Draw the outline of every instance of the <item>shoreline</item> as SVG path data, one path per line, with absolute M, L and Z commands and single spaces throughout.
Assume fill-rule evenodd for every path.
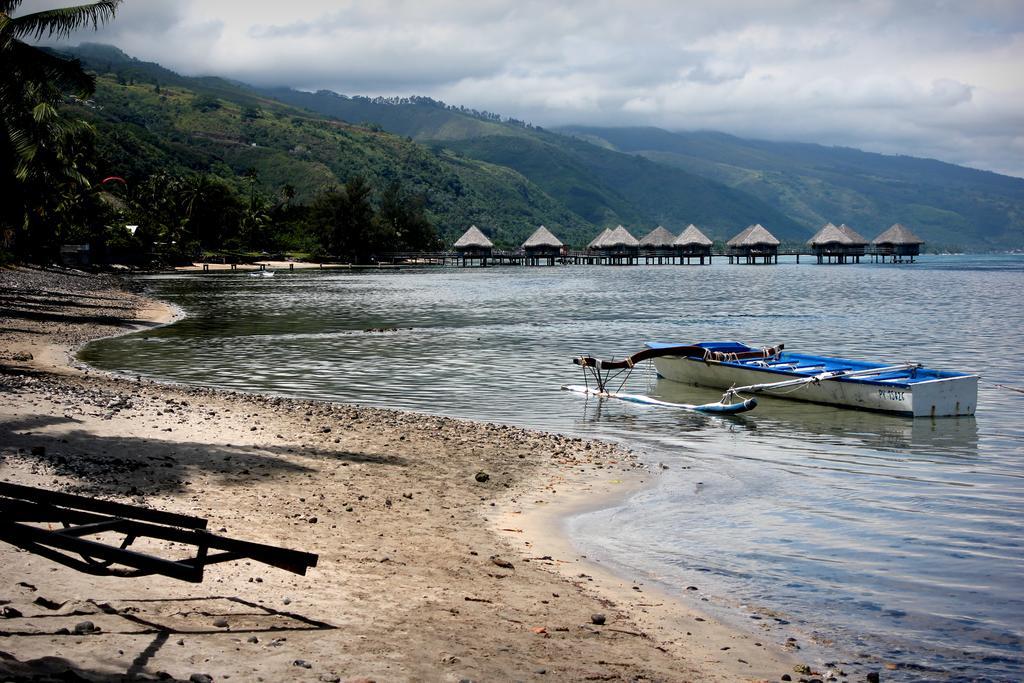
M 436 601 L 454 605 L 442 610 L 457 627 L 420 635 L 433 646 L 399 656 L 417 622 L 404 615 L 386 631 L 370 629 L 359 645 L 370 639 L 386 651 L 358 662 L 307 642 L 298 655 L 337 661 L 329 675 L 322 668 L 278 669 L 281 658 L 264 652 L 245 655 L 256 668 L 221 668 L 219 676 L 278 675 L 313 680 L 344 674 L 394 679 L 451 677 L 456 672 L 488 678 L 625 678 L 756 680 L 793 671 L 794 658 L 777 643 L 760 642 L 687 607 L 681 600 L 646 587 L 641 590 L 599 564 L 579 555 L 560 525 L 573 513 L 613 504 L 646 483 L 634 458 L 611 444 L 503 426 L 404 412 L 141 381 L 73 365 L 73 353 L 86 342 L 172 322 L 182 313 L 163 303 L 131 293 L 132 320 L 124 316 L 105 329 L 93 327 L 83 336 L 52 334 L 26 343 L 40 352 L 27 362 L 10 358 L 20 351 L 6 334 L 0 358 L 0 380 L 26 401 L 0 399 L 6 441 L 0 476 L 30 485 L 58 485 L 101 495 L 127 495 L 117 484 L 101 480 L 91 442 L 103 439 L 115 461 L 127 460 L 131 449 L 145 448 L 142 459 L 181 458 L 178 450 L 216 451 L 223 460 L 251 458 L 276 472 L 259 484 L 277 498 L 284 491 L 306 504 L 295 492 L 318 487 L 321 502 L 338 496 L 338 487 L 323 487 L 324 478 L 395 465 L 416 467 L 416 477 L 400 476 L 402 487 L 423 487 L 387 497 L 380 508 L 363 514 L 381 524 L 381 537 L 413 533 L 420 541 L 370 551 L 375 571 L 366 572 L 365 557 L 353 564 L 344 544 L 326 543 L 320 567 L 298 581 L 268 569 L 257 582 L 270 599 L 317 589 L 314 578 L 334 570 L 346 576 L 339 586 L 361 583 L 353 577 L 370 574 L 357 599 L 364 608 L 340 609 L 336 599 L 305 600 L 307 609 L 328 621 L 358 622 L 386 610 L 438 608 Z M 236 531 L 242 505 L 234 468 L 213 468 L 202 455 L 193 457 L 172 486 L 153 486 L 155 479 L 125 474 L 136 497 L 160 508 L 196 513 L 198 507 L 220 501 L 202 512 L 236 536 L 275 543 L 288 522 Z M 136 595 L 136 583 L 182 599 L 182 587 L 166 579 L 120 580 L 87 578 L 0 544 L 0 558 L 25 584 L 57 594 L 64 586 L 88 594 L 96 584 L 118 595 Z M 63 451 L 87 452 L 92 468 L 26 457 L 24 447 L 12 452 L 11 442 L 26 443 L 42 437 Z M 229 590 L 245 597 L 252 585 L 251 570 L 213 570 L 200 592 Z M 23 663 L 63 643 L 59 635 L 9 640 L 0 646 Z M 98 395 L 99 412 L 74 414 L 67 397 Z M 85 647 L 68 660 L 78 671 L 98 666 L 98 654 Z M 393 511 L 423 497 L 431 504 L 423 511 L 396 521 Z M 455 552 L 467 543 L 490 548 L 514 566 L 506 570 L 481 551 Z M 287 546 L 317 552 L 319 535 L 299 534 Z M 378 487 L 394 487 L 395 473 L 363 471 Z M 356 503 L 342 502 L 349 512 L 380 491 L 364 487 Z M 425 565 L 428 576 L 405 576 L 395 568 Z M 483 657 L 476 646 L 480 641 L 507 644 Z M 348 523 L 344 526 L 366 544 L 387 545 L 368 536 Z M 287 521 L 290 507 L 270 502 L 268 510 Z M 300 529 L 319 528 L 317 517 L 304 512 Z M 452 522 L 441 523 L 429 510 L 451 510 Z M 477 591 L 461 600 L 449 593 L 465 585 Z M 268 511 L 262 498 L 249 512 L 256 517 Z M 338 510 L 323 502 L 322 525 Z M 243 423 L 222 416 L 249 410 Z M 474 470 L 489 474 L 488 482 L 474 480 Z M 332 437 L 337 422 L 345 425 L 343 436 Z M 5 596 L 13 605 L 32 596 Z M 606 619 L 600 626 L 591 618 L 600 612 Z M 337 465 L 341 456 L 358 456 Z
M 659 648 L 677 656 L 699 660 L 702 664 L 726 669 L 736 680 L 770 679 L 775 672 L 793 672 L 801 662 L 791 651 L 771 644 L 779 634 L 758 634 L 740 629 L 715 616 L 712 611 L 696 608 L 659 586 L 630 580 L 623 573 L 579 552 L 566 528 L 568 521 L 574 516 L 615 506 L 654 483 L 649 472 L 641 477 L 606 479 L 585 475 L 561 481 L 556 500 L 533 499 L 524 502 L 513 496 L 507 501 L 501 516 L 491 527 L 514 543 L 518 542 L 535 555 L 554 558 L 548 562 L 551 569 L 581 589 L 599 595 L 612 611 L 628 617 L 641 628 L 639 634 L 656 638 Z

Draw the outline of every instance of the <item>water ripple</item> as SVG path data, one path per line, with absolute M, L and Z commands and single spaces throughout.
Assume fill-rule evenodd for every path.
M 1024 399 L 993 384 L 1024 385 L 1018 350 L 1024 346 L 1024 308 L 1020 304 L 1022 257 L 929 257 L 912 267 L 780 265 L 776 267 L 471 269 L 377 273 L 295 272 L 264 280 L 225 274 L 149 278 L 152 291 L 184 308 L 190 317 L 172 326 L 91 345 L 83 357 L 96 366 L 177 381 L 454 415 L 616 440 L 643 452 L 658 467 L 658 484 L 618 507 L 573 518 L 569 526 L 586 553 L 673 590 L 698 582 L 714 610 L 769 610 L 789 625 L 864 663 L 892 663 L 887 680 L 1020 680 L 1024 623 L 1024 469 Z M 914 361 L 981 374 L 977 417 L 914 421 L 767 398 L 748 416 L 717 417 L 581 398 L 557 388 L 580 379 L 569 359 L 582 353 L 618 358 L 652 340 L 734 339 L 850 356 Z M 667 400 L 694 403 L 715 400 L 721 393 L 656 380 L 648 368 L 637 368 L 626 387 Z M 400 328 L 394 332 L 365 332 L 371 328 Z

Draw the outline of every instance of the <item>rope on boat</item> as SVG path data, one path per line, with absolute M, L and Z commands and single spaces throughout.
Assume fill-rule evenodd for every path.
M 983 381 L 981 383 L 989 385 L 995 387 L 1015 392 L 1024 394 L 1024 388 L 1015 387 L 1002 384 Z
M 776 392 L 780 389 L 793 387 L 790 391 L 782 392 L 783 395 L 794 392 L 813 384 L 819 384 L 823 381 L 878 375 L 896 371 L 910 370 L 912 375 L 921 365 L 917 363 L 903 363 L 905 364 L 884 367 L 845 371 L 827 371 L 812 376 L 770 383 L 749 385 L 738 388 L 734 385 L 723 394 L 722 403 L 730 402 L 733 397 L 742 398 L 742 392 L 751 393 L 772 391 Z

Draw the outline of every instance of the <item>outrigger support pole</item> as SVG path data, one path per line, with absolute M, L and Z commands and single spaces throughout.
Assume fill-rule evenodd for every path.
M 752 358 L 770 358 L 778 356 L 784 348 L 784 343 L 773 347 L 767 347 L 755 351 L 735 353 L 725 353 L 694 345 L 684 345 L 644 349 L 620 361 L 606 361 L 590 356 L 581 356 L 573 358 L 573 363 L 584 369 L 584 377 L 586 383 L 588 375 L 596 381 L 600 393 L 608 393 L 607 384 L 618 377 L 619 373 L 612 373 L 613 370 L 627 370 L 626 374 L 619 388 L 621 390 L 634 366 L 642 361 L 665 356 L 678 356 L 699 358 L 709 363 L 742 360 Z
M 905 363 L 896 365 L 859 370 L 845 371 L 841 370 L 827 371 L 811 376 L 777 382 L 757 384 L 738 387 L 730 387 L 723 396 L 722 401 L 725 402 L 737 397 L 742 393 L 756 393 L 778 389 L 801 386 L 811 384 L 817 384 L 823 381 L 875 376 L 892 372 L 917 369 L 924 367 L 919 363 Z
M 136 577 L 157 574 L 195 583 L 202 582 L 204 569 L 207 565 L 247 558 L 301 575 L 319 562 L 316 554 L 215 535 L 206 531 L 207 520 L 200 518 L 14 484 L 0 482 L 0 540 L 24 549 L 85 573 L 101 576 Z M 183 559 L 170 559 L 127 548 L 140 539 L 154 539 L 194 547 L 194 556 Z M 118 534 L 124 538 L 118 543 L 111 539 L 89 539 L 103 534 Z M 35 525 L 60 523 L 61 528 L 53 529 Z

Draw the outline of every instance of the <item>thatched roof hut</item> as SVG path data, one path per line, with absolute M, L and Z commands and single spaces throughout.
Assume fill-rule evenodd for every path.
M 619 225 L 609 233 L 601 242 L 599 246 L 603 249 L 618 249 L 622 248 L 629 249 L 639 249 L 639 242 L 623 225 Z
M 599 248 L 604 239 L 608 237 L 612 233 L 611 229 L 606 228 L 598 235 L 587 245 L 587 249 L 594 250 Z
M 456 251 L 489 249 L 493 249 L 493 244 L 474 224 L 453 244 Z
M 665 228 L 659 225 L 649 233 L 639 240 L 639 246 L 644 249 L 652 249 L 656 250 L 663 249 L 668 249 L 672 246 L 675 236 Z
M 876 257 L 880 256 L 884 263 L 886 256 L 893 256 L 893 262 L 902 262 L 904 257 L 909 257 L 909 262 L 914 263 L 914 257 L 919 255 L 921 246 L 924 242 L 903 225 L 898 223 L 884 231 L 874 239 L 871 251 Z
M 559 250 L 564 244 L 548 230 L 545 226 L 541 225 L 528 239 L 523 245 L 524 250 L 529 251 L 533 249 L 552 249 Z
M 893 225 L 875 238 L 872 242 L 878 246 L 887 245 L 898 246 L 921 245 L 925 242 L 900 223 Z
M 680 235 L 673 240 L 672 247 L 675 253 L 680 259 L 681 264 L 685 258 L 688 264 L 691 258 L 699 258 L 702 265 L 706 256 L 710 261 L 712 254 L 713 241 L 694 225 L 690 223 Z
M 859 263 L 860 256 L 864 255 L 867 242 L 864 238 L 851 228 L 844 224 L 837 226 L 829 222 L 818 231 L 808 242 L 816 256 L 819 263 L 834 261 L 840 263 L 845 263 L 848 259 Z
M 745 258 L 747 263 L 754 263 L 758 257 L 763 257 L 764 262 L 768 263 L 773 261 L 777 262 L 777 253 L 780 242 L 765 228 L 759 223 L 748 227 L 726 243 L 729 249 L 730 262 L 734 256 Z
M 768 247 L 776 247 L 781 243 L 765 228 L 759 224 L 748 226 L 748 227 L 727 242 L 727 246 L 737 248 L 749 248 L 761 246 Z
M 848 238 L 846 234 L 833 224 L 829 222 L 822 227 L 812 238 L 808 240 L 807 244 L 813 247 L 828 245 L 830 244 L 841 245 L 848 243 Z
M 856 231 L 844 223 L 838 226 L 838 229 L 846 235 L 849 241 L 847 242 L 852 246 L 868 246 L 869 241 Z
M 541 265 L 541 261 L 545 261 L 550 265 L 554 265 L 556 259 L 562 255 L 563 243 L 550 232 L 545 226 L 541 225 L 523 245 L 527 265 Z
M 671 261 L 675 255 L 675 248 L 673 247 L 674 235 L 662 226 L 659 225 L 649 233 L 639 240 L 639 246 L 648 264 L 656 262 L 660 264 L 667 258 Z
M 690 224 L 679 236 L 674 239 L 673 245 L 683 247 L 707 247 L 709 250 L 713 245 L 713 241 L 694 225 Z
M 483 264 L 486 264 L 487 259 L 492 255 L 493 244 L 474 224 L 454 243 L 454 250 L 462 257 L 464 265 L 466 259 L 481 259 Z
M 620 224 L 614 229 L 605 231 L 592 249 L 597 252 L 599 259 L 610 264 L 630 264 L 635 263 L 639 254 L 639 241 Z

